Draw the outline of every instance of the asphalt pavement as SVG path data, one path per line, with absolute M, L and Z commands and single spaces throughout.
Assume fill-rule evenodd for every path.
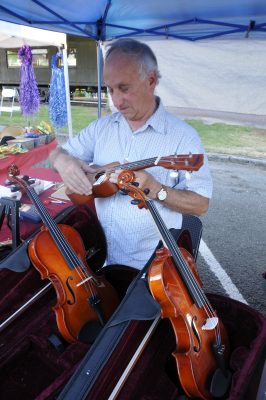
M 201 217 L 203 224 L 202 248 L 200 250 L 197 264 L 204 284 L 204 289 L 208 292 L 218 293 L 246 303 L 266 316 L 266 280 L 262 277 L 266 270 L 266 200 L 266 184 L 265 163 L 257 163 L 253 159 L 233 158 L 222 158 L 218 155 L 209 161 L 214 184 L 213 197 L 207 214 Z

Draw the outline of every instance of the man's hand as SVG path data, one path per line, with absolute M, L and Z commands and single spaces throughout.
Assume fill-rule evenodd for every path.
M 157 181 L 155 179 L 152 175 L 144 171 L 134 171 L 135 177 L 136 177 L 135 182 L 139 183 L 138 184 L 139 190 L 140 188 L 143 192 L 145 189 L 149 189 L 148 190 L 146 195 L 152 199 L 156 199 L 156 195 L 157 193 L 161 188 L 161 184 Z M 123 171 L 119 170 L 114 171 L 116 172 L 110 175 L 110 182 L 115 183 L 117 183 L 118 178 L 119 174 Z
M 178 212 L 184 214 L 201 215 L 207 212 L 209 204 L 209 199 L 194 192 L 187 190 L 183 190 L 173 189 L 167 186 L 167 198 L 163 201 L 163 205 Z M 154 200 L 158 200 L 157 194 L 160 190 L 162 186 L 152 175 L 146 172 L 141 170 L 142 171 L 134 171 L 136 179 L 134 180 L 140 185 L 138 186 L 143 192 L 145 189 L 149 189 L 148 194 L 146 191 L 148 197 Z M 116 183 L 121 170 L 116 170 L 115 173 L 111 174 L 110 179 L 111 182 Z
M 89 166 L 84 162 L 76 159 L 65 153 L 65 152 L 58 148 L 51 153 L 50 157 L 50 161 L 54 167 L 60 175 L 64 183 L 70 191 L 80 194 L 90 195 L 92 192 L 92 184 L 86 175 L 86 172 L 92 173 L 97 172 L 93 168 Z

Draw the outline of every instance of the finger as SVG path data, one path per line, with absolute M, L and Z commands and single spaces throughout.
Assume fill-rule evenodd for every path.
M 73 169 L 71 173 L 65 174 L 62 175 L 63 180 L 68 188 L 73 191 L 80 194 L 84 194 L 88 195 L 91 194 L 92 188 L 90 181 L 89 181 L 84 173 L 81 169 Z
M 91 173 L 97 173 L 97 168 L 94 168 L 84 162 L 82 164 L 82 169 L 83 167 L 84 171 Z

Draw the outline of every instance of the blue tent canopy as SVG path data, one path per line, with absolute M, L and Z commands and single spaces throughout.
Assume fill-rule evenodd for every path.
M 243 36 L 247 33 L 260 37 L 266 35 L 266 0 L 224 0 L 220 1 L 206 0 L 101 0 L 77 0 L 73 1 L 57 0 L 1 0 L 0 11 L 0 19 L 9 22 L 36 27 L 103 41 L 126 36 L 159 36 L 169 38 L 177 38 L 192 41 L 227 35 L 229 37 Z
M 266 30 L 266 0 L 260 0 L 144 0 L 77 0 L 73 1 L 59 0 L 1 0 L 0 7 L 0 20 L 17 24 L 40 28 L 96 40 L 98 44 L 98 116 L 101 116 L 101 62 L 102 56 L 100 42 L 128 36 L 133 37 L 155 37 L 165 39 L 178 39 L 190 41 L 195 41 L 212 38 L 223 37 L 230 39 L 247 37 L 254 38 L 265 38 Z

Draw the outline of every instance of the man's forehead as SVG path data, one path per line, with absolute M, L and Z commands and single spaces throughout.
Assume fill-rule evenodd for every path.
M 110 83 L 117 85 L 115 86 L 128 85 L 132 80 L 132 79 L 136 78 L 138 74 L 138 69 L 136 64 L 131 62 L 127 60 L 127 62 L 123 62 L 125 61 L 120 59 L 120 60 L 116 58 L 116 59 L 113 63 L 111 60 L 106 63 L 103 70 L 103 76 L 104 80 L 107 84 Z
M 117 51 L 115 52 L 110 54 L 108 58 L 105 60 L 104 69 L 108 70 L 108 69 L 112 68 L 127 69 L 136 69 L 138 68 L 138 64 L 136 58 L 131 55 L 123 53 Z

